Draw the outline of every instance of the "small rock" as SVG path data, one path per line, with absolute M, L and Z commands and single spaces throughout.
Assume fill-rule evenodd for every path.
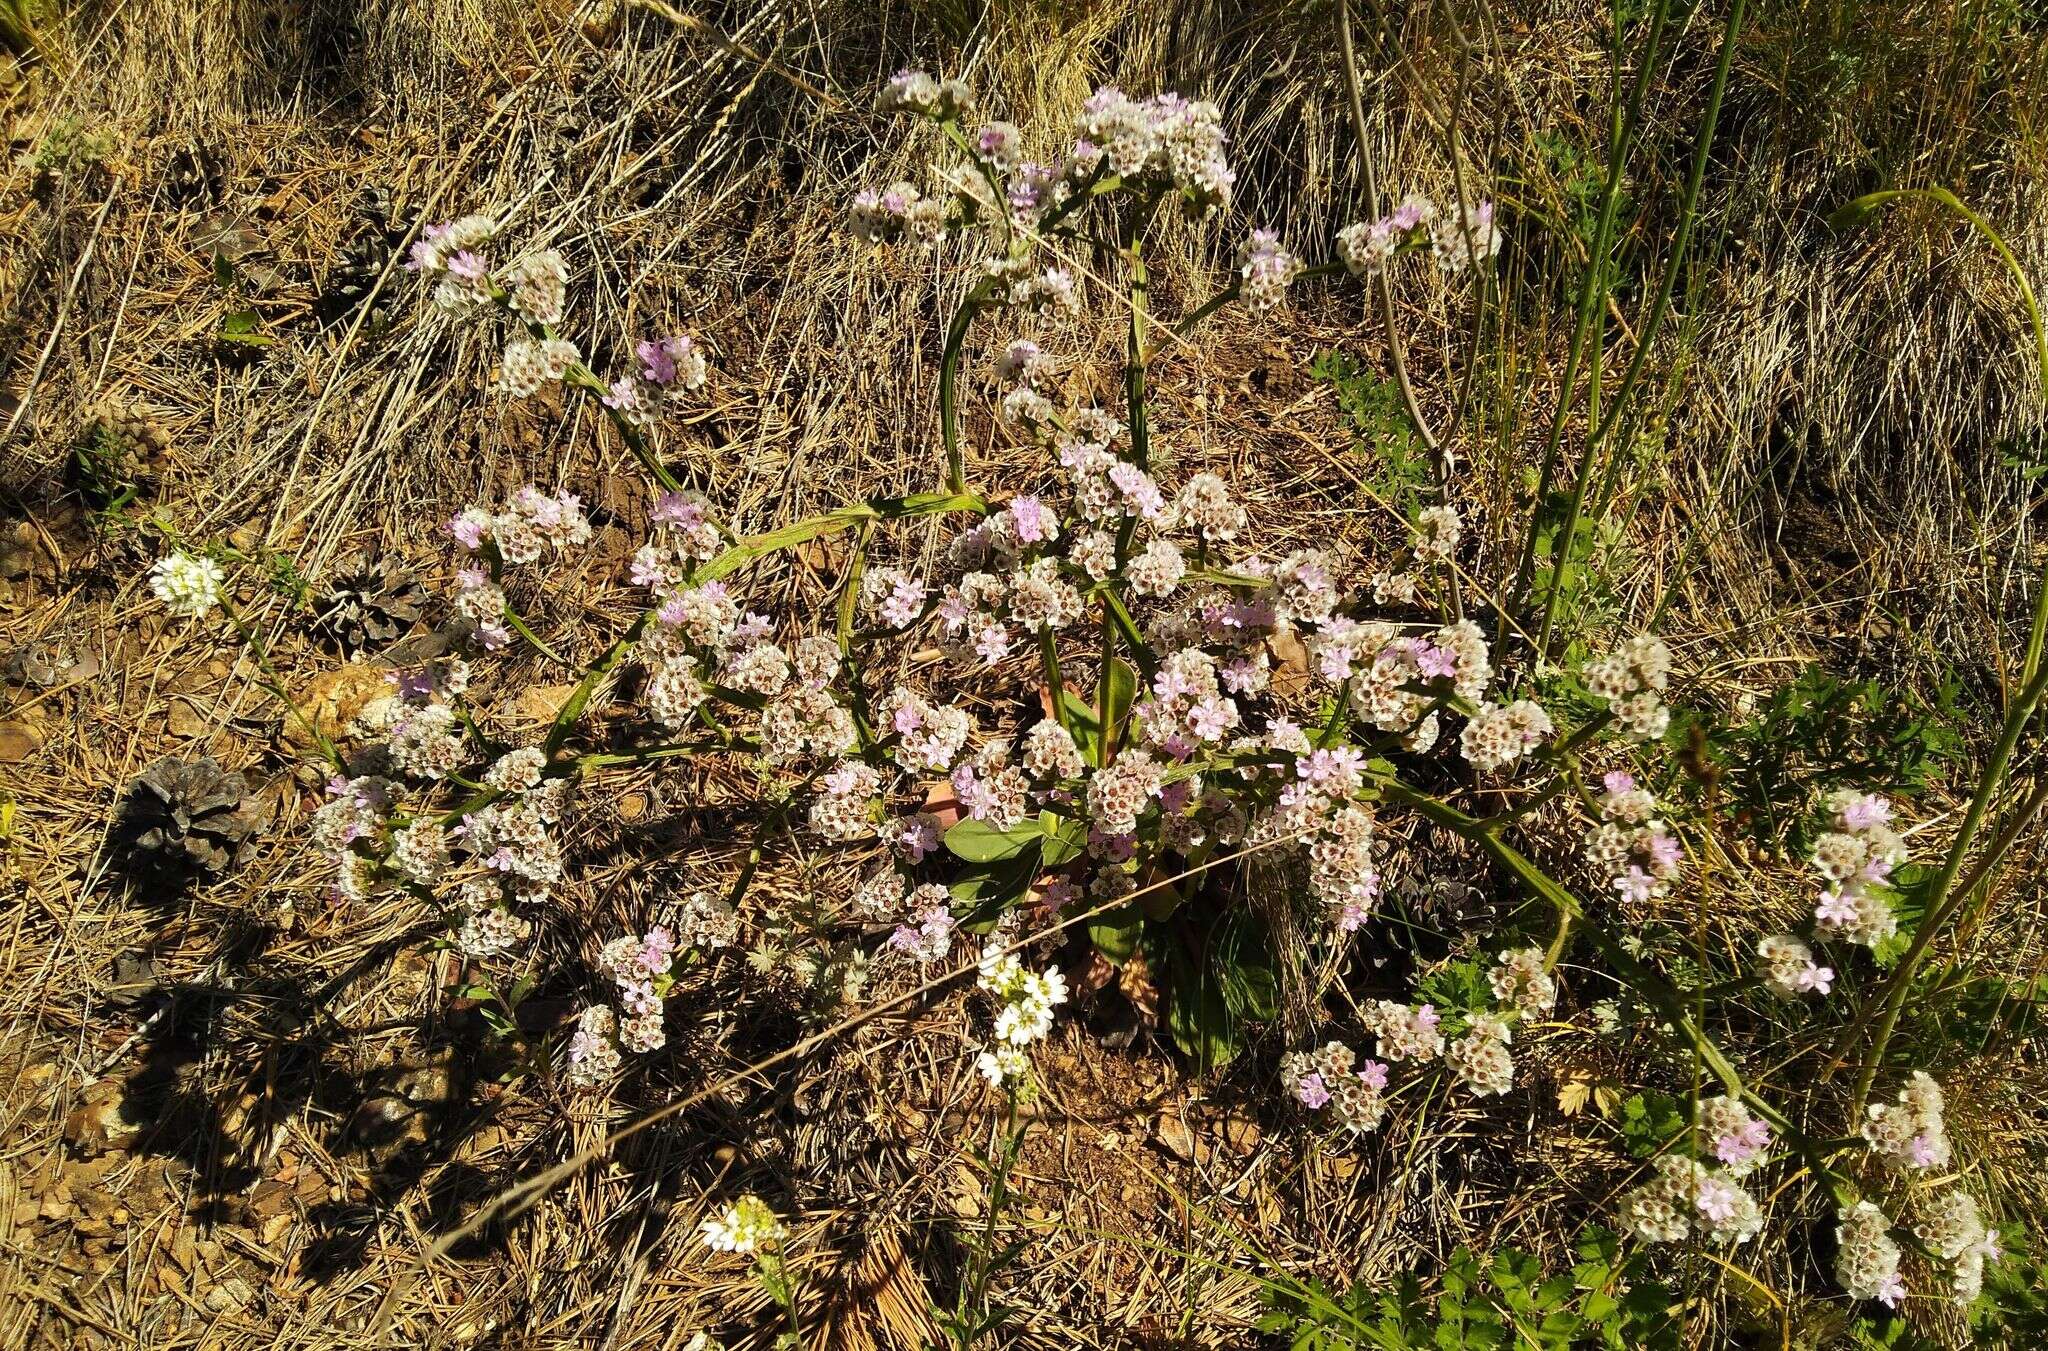
M 1257 1124 L 1247 1117 L 1233 1114 L 1222 1121 L 1222 1137 L 1227 1147 L 1240 1156 L 1250 1154 L 1256 1150 L 1263 1135 Z
M 253 1300 L 254 1292 L 246 1280 L 238 1276 L 230 1276 L 209 1288 L 203 1301 L 208 1310 L 215 1313 L 228 1313 L 241 1309 Z
M 551 723 L 575 691 L 576 686 L 572 684 L 545 686 L 530 686 L 522 691 L 516 702 L 517 714 L 530 721 L 540 723 Z
M 120 1083 L 112 1080 L 102 1080 L 85 1089 L 84 1102 L 67 1117 L 64 1128 L 65 1139 L 80 1153 L 89 1157 L 111 1150 L 124 1148 L 140 1134 L 141 1123 L 129 1120 L 122 1111 L 126 1091 Z
M 19 763 L 27 759 L 42 747 L 42 738 L 34 729 L 21 722 L 0 723 L 0 763 Z
M 1186 1125 L 1177 1115 L 1162 1113 L 1157 1121 L 1155 1129 L 1156 1138 L 1169 1154 L 1185 1162 L 1193 1162 L 1196 1158 L 1196 1141 Z
M 194 739 L 206 737 L 212 729 L 212 724 L 190 700 L 175 697 L 169 702 L 168 725 L 172 735 L 182 738 Z

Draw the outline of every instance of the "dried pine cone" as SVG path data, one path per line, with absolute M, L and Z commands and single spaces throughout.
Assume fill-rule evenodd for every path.
M 322 628 L 347 650 L 356 651 L 394 641 L 408 633 L 421 616 L 425 591 L 394 557 L 387 555 L 373 557 L 359 551 L 342 559 L 336 566 L 317 620 Z
M 375 186 L 366 191 L 355 207 L 353 232 L 322 283 L 316 304 L 321 323 L 329 326 L 349 320 L 370 298 L 404 234 L 391 224 L 391 199 L 388 190 Z M 377 295 L 368 321 L 372 324 L 389 323 L 396 297 L 404 292 L 390 280 Z
M 163 187 L 167 200 L 174 206 L 209 203 L 218 199 L 222 192 L 224 174 L 220 157 L 209 147 L 196 141 L 181 147 L 171 156 L 164 175 Z
M 243 774 L 225 772 L 210 756 L 191 761 L 169 756 L 148 768 L 131 786 L 125 831 L 135 853 L 150 856 L 167 869 L 196 868 L 211 872 L 225 871 L 262 820 L 259 801 L 249 794 Z

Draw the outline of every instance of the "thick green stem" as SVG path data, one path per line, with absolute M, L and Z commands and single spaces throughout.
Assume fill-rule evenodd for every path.
M 1953 889 L 1963 861 L 2003 780 L 2011 755 L 2048 686 L 2048 669 L 2037 674 L 2009 707 L 1999 742 L 1994 750 L 1937 879 L 1928 894 L 1927 909 L 1911 943 L 1880 994 L 1878 1032 L 1861 1062 L 1850 1119 L 1859 1121 L 1872 1084 L 1879 1070 L 1918 966 L 1967 891 Z M 1868 1014 L 1854 1022 L 1844 1038 L 1843 1056 L 1847 1054 L 1847 1043 L 1862 1030 Z

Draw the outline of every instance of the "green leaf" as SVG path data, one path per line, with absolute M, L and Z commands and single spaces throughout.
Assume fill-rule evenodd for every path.
M 949 885 L 948 891 L 957 899 L 973 907 L 959 921 L 962 928 L 974 933 L 985 933 L 993 929 L 1001 915 L 1025 895 L 1039 872 L 1039 858 L 1035 846 L 1009 858 L 978 863 L 967 869 Z
M 1198 1072 L 1206 1072 L 1228 1063 L 1239 1050 L 1238 1020 L 1232 1016 L 1222 985 L 1206 962 L 1188 953 L 1183 945 L 1170 935 L 1163 943 L 1170 980 L 1167 1026 L 1178 1048 L 1192 1059 Z
M 275 338 L 260 331 L 260 317 L 252 310 L 237 310 L 224 315 L 216 336 L 221 341 L 249 347 L 262 348 L 274 345 Z
M 1028 818 L 1008 830 L 998 830 L 987 822 L 965 819 L 957 823 L 945 833 L 944 842 L 948 850 L 958 857 L 969 862 L 984 863 L 1014 858 L 1043 839 L 1038 818 Z
M 1087 930 L 1091 943 L 1105 959 L 1118 966 L 1124 965 L 1135 952 L 1143 930 L 1144 916 L 1137 903 L 1128 903 L 1105 912 L 1088 923 Z
M 1075 858 L 1085 849 L 1087 841 L 1087 828 L 1080 820 L 1061 817 L 1050 811 L 1040 813 L 1039 826 L 1045 838 L 1042 851 L 1042 864 L 1048 868 L 1059 867 Z
M 1104 722 L 1104 735 L 1113 741 L 1117 730 L 1126 720 L 1135 698 L 1137 679 L 1134 669 L 1120 657 L 1109 662 L 1105 680 L 1106 697 L 1102 701 L 1102 707 L 1106 715 Z
M 1092 707 L 1069 690 L 1061 690 L 1060 703 L 1066 715 L 1068 727 L 1085 762 L 1096 769 L 1103 766 L 1103 743 L 1100 724 Z
M 1632 1095 L 1623 1102 L 1621 1129 L 1633 1155 L 1638 1158 L 1650 1158 L 1686 1128 L 1687 1115 L 1678 1100 L 1669 1095 L 1652 1090 L 1646 1090 Z
M 216 284 L 224 290 L 233 290 L 237 281 L 237 271 L 233 262 L 223 253 L 217 250 L 212 254 L 212 270 Z

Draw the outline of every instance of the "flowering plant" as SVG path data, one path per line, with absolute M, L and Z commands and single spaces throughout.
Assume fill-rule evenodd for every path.
M 1384 217 L 1340 232 L 1332 263 L 1308 266 L 1267 229 L 1247 233 L 1227 289 L 1171 326 L 1150 313 L 1145 249 L 1163 210 L 1208 220 L 1230 209 L 1234 182 L 1218 109 L 1203 101 L 1098 90 L 1057 153 L 1029 159 L 1023 129 L 973 121 L 966 88 L 911 71 L 889 81 L 878 104 L 932 125 L 963 159 L 932 192 L 905 181 L 857 195 L 846 232 L 874 247 L 933 247 L 954 239 L 986 251 L 950 319 L 937 382 L 944 483 L 743 536 L 721 521 L 711 495 L 659 454 L 664 419 L 712 379 L 705 347 L 690 335 L 647 336 L 608 380 L 562 335 L 572 268 L 552 249 L 492 260 L 503 232 L 481 215 L 427 228 L 411 257 L 440 310 L 508 327 L 497 384 L 514 398 L 556 383 L 591 395 L 650 478 L 650 532 L 615 585 L 635 606 L 530 745 L 500 745 L 471 697 L 474 666 L 520 643 L 560 660 L 521 610 L 549 561 L 585 547 L 593 529 L 577 496 L 528 486 L 446 523 L 458 563 L 448 654 L 405 672 L 356 719 L 311 829 L 347 901 L 396 890 L 443 914 L 453 950 L 484 969 L 515 954 L 571 877 L 560 830 L 578 795 L 611 770 L 704 755 L 747 759 L 782 792 L 763 834 L 795 821 L 816 848 L 863 861 L 841 909 L 857 955 L 829 967 L 847 991 L 877 972 L 973 971 L 991 1006 L 972 1064 L 1015 1107 L 1080 970 L 1142 961 L 1165 980 L 1172 1037 L 1204 1067 L 1228 1059 L 1275 1009 L 1279 962 L 1268 917 L 1231 898 L 1231 878 L 1270 876 L 1315 943 L 1339 949 L 1382 914 L 1403 840 L 1425 830 L 1453 840 L 1532 901 L 1543 921 L 1496 943 L 1491 966 L 1445 999 L 1369 1000 L 1354 1028 L 1376 1055 L 1321 1032 L 1279 1061 L 1284 1092 L 1309 1120 L 1352 1134 L 1378 1129 L 1397 1098 L 1439 1074 L 1476 1100 L 1513 1090 L 1517 1039 L 1556 1015 L 1566 948 L 1576 940 L 1715 1090 L 1619 1209 L 1638 1239 L 1740 1245 L 1763 1228 L 1762 1172 L 1797 1159 L 1840 1209 L 1840 1283 L 1854 1296 L 1897 1301 L 1904 1242 L 1873 1198 L 1951 1158 L 1939 1085 L 1916 1070 L 1893 1101 L 1865 1107 L 1891 1022 L 1862 1057 L 1849 1144 L 1814 1136 L 1748 1081 L 1701 1014 L 1710 987 L 1686 988 L 1629 929 L 1633 915 L 1696 878 L 1705 825 L 1687 818 L 1660 750 L 1674 723 L 1675 654 L 1654 634 L 1624 636 L 1574 671 L 1577 697 L 1547 698 L 1544 640 L 1525 652 L 1466 610 L 1460 558 L 1472 548 L 1445 457 L 1432 501 L 1406 523 L 1367 585 L 1336 549 L 1264 550 L 1251 507 L 1213 472 L 1175 479 L 1154 441 L 1149 388 L 1159 347 L 1232 299 L 1270 317 L 1304 279 L 1357 273 L 1383 285 L 1403 256 L 1427 254 L 1454 283 L 1483 288 L 1504 237 L 1490 204 L 1405 200 Z M 1893 937 L 1905 840 L 1884 797 L 1847 789 L 1829 798 L 1810 862 L 1820 886 L 1809 924 L 1765 938 L 1730 994 L 1762 989 L 1793 1007 L 1836 997 L 1863 949 Z M 698 888 L 641 932 L 611 935 L 593 956 L 603 993 L 576 1016 L 558 1050 L 563 1081 L 595 1091 L 662 1046 L 679 975 L 740 937 L 751 868 L 723 896 Z M 961 427 L 960 377 L 971 327 L 988 317 L 1006 325 L 994 424 L 1043 466 L 1031 490 L 999 496 L 973 483 Z M 855 541 L 827 622 L 751 609 L 748 569 L 816 539 L 851 533 Z M 1061 329 L 1099 291 L 1114 298 L 1125 340 L 1119 407 L 1056 399 Z M 1966 1192 L 1923 1198 L 1917 1252 L 1972 1298 L 1999 1246 Z M 151 586 L 173 613 L 200 618 L 221 598 L 220 569 L 182 554 L 158 564 Z M 933 567 L 882 561 L 890 527 L 932 517 L 958 523 Z M 743 1205 L 705 1228 L 712 1245 L 745 1252 L 783 1241 L 779 1222 Z M 969 677 L 1022 685 L 1039 715 L 994 723 L 958 692 Z M 1085 270 L 1072 247 L 1091 218 L 1115 240 L 1119 288 Z M 1570 823 L 1578 856 L 1540 864 L 1517 836 L 1538 821 Z M 599 741 L 585 723 L 600 702 L 637 705 L 640 739 Z M 879 654 L 929 644 L 943 676 L 899 681 Z M 1093 952 L 1062 970 L 1052 940 L 1072 930 Z M 1481 794 L 1502 806 L 1486 816 L 1458 804 Z

